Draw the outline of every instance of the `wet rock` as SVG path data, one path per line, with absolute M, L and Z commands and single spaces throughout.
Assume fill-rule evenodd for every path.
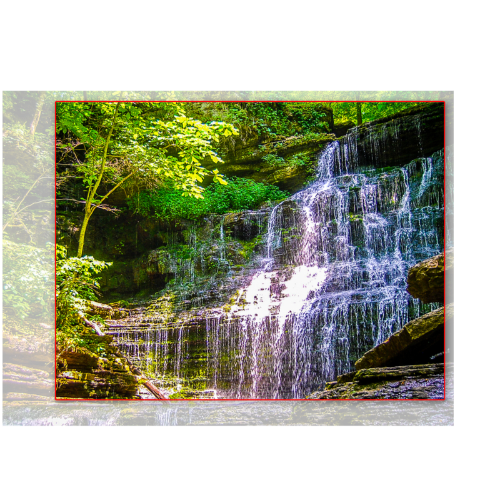
M 20 365 L 9 363 L 3 363 L 3 384 L 4 392 L 22 393 L 49 396 L 53 394 L 54 386 L 54 380 L 47 371 L 32 368 Z
M 357 150 L 359 165 L 373 165 L 377 167 L 401 166 L 415 159 L 415 145 L 418 144 L 420 156 L 425 157 L 442 148 L 444 133 L 444 103 L 438 102 L 409 109 L 390 117 L 383 118 L 366 123 L 356 128 L 357 134 Z
M 363 369 L 357 372 L 352 381 L 338 382 L 334 385 L 327 386 L 327 390 L 313 393 L 306 399 L 444 399 L 444 363 L 417 365 Z
M 351 382 L 353 381 L 356 374 L 356 373 L 354 370 L 353 372 L 349 372 L 338 376 L 337 378 L 337 382 L 340 383 Z
M 195 390 L 188 388 L 184 388 L 180 392 L 176 392 L 170 395 L 170 399 L 216 399 L 216 390 Z
M 96 337 L 96 341 L 102 342 L 105 347 L 104 357 L 93 356 L 84 352 L 66 352 L 58 353 L 58 369 L 56 383 L 56 399 L 64 398 L 83 399 L 139 399 L 140 377 L 132 374 L 127 362 L 115 347 L 109 344 L 113 339 L 112 335 Z M 93 337 L 90 333 L 87 337 Z
M 254 238 L 263 231 L 270 211 L 269 209 L 268 210 L 252 211 L 247 211 L 236 213 L 229 213 L 223 216 L 223 220 L 224 232 L 231 237 L 246 241 L 248 241 Z
M 409 270 L 407 291 L 414 297 L 420 299 L 423 303 L 439 302 L 444 303 L 445 271 L 449 272 L 453 270 L 454 256 L 453 249 L 446 251 L 446 258 L 444 253 L 426 260 L 414 266 Z
M 74 371 L 62 372 L 58 378 L 57 398 L 88 399 L 137 399 L 138 385 L 137 377 L 124 371 L 118 371 L 100 370 L 95 373 L 85 373 Z
M 339 122 L 334 124 L 333 129 L 334 134 L 338 137 L 344 136 L 348 131 L 350 129 L 355 127 L 356 125 L 354 122 L 350 121 L 342 121 L 344 122 Z
M 4 395 L 4 401 L 41 401 L 45 402 L 49 401 L 53 401 L 53 397 L 41 395 L 26 393 L 13 392 L 9 392 Z
M 417 363 L 428 360 L 431 356 L 444 351 L 444 338 L 445 308 L 443 307 L 424 315 L 410 322 L 384 342 L 369 351 L 355 363 L 356 370 L 384 366 L 395 366 L 405 364 Z M 450 321 L 453 316 L 453 303 L 446 307 L 446 321 Z

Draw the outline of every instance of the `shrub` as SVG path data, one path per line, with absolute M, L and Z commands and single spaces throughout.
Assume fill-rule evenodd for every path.
M 278 200 L 288 197 L 289 193 L 281 191 L 278 187 L 256 182 L 249 179 L 233 178 L 228 180 L 227 185 L 221 185 L 211 184 L 203 193 L 204 199 L 197 199 L 182 196 L 182 192 L 169 187 L 153 191 L 145 191 L 138 194 L 129 201 L 129 208 L 143 216 L 149 216 L 153 215 L 157 218 L 167 220 L 179 218 L 195 220 L 205 215 L 212 213 L 220 214 L 245 210 L 254 209 L 264 202 Z
M 75 257 L 67 258 L 65 248 L 57 244 L 56 279 L 56 302 L 57 306 L 56 315 L 56 323 L 58 330 L 66 327 L 71 321 L 76 319 L 76 314 L 80 311 L 84 310 L 86 301 L 93 300 L 97 300 L 96 292 L 99 287 L 97 275 L 113 263 L 97 261 L 91 256 L 84 256 L 80 258 Z

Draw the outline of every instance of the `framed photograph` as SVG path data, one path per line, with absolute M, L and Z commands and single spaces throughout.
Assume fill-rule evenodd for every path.
M 197 100 L 173 99 L 167 92 L 132 98 L 115 93 L 115 97 L 55 100 L 56 218 L 56 399 L 193 400 L 274 400 L 445 399 L 445 320 L 452 321 L 452 298 L 445 300 L 445 270 L 453 267 L 452 236 L 445 223 L 447 206 L 445 128 L 445 103 L 442 99 L 256 100 L 246 95 L 237 100 L 218 100 L 216 95 Z

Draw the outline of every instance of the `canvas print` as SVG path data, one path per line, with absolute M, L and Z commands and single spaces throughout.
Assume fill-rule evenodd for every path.
M 123 101 L 56 101 L 56 399 L 193 399 L 252 400 L 444 399 L 445 319 L 452 317 L 452 304 L 445 305 L 445 272 L 453 263 L 445 231 L 445 102 L 327 102 L 223 102 Z

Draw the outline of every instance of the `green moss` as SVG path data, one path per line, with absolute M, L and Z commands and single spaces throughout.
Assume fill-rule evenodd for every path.
M 351 212 L 349 214 L 349 219 L 351 222 L 362 221 L 363 219 L 363 215 L 361 214 L 355 214 Z

